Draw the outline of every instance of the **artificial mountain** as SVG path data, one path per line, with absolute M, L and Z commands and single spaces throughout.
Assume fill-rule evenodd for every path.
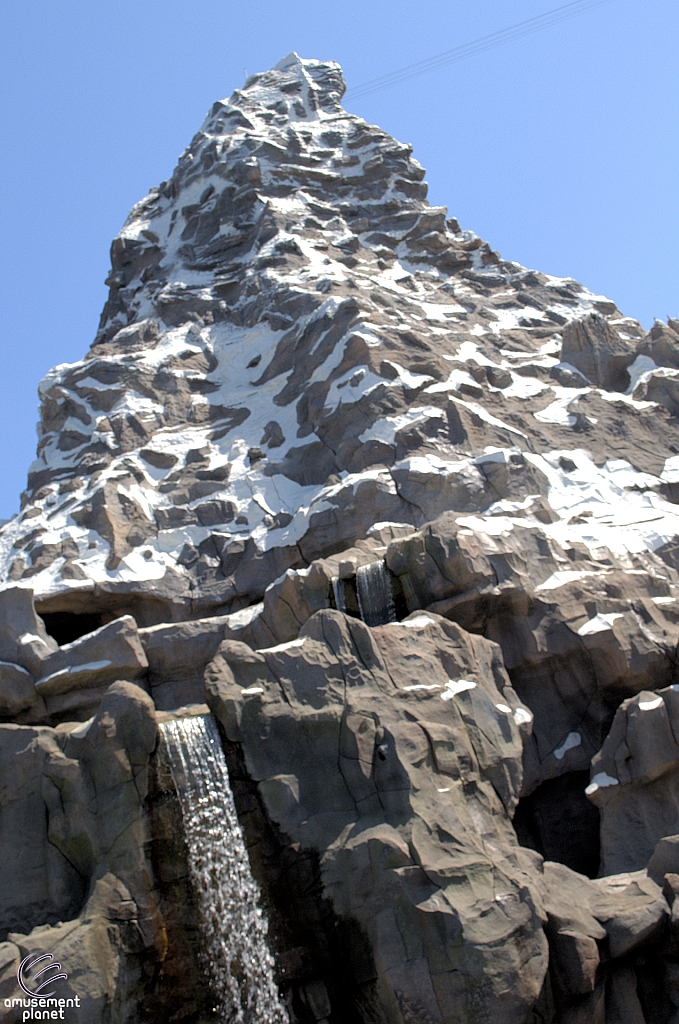
M 0 836 L 4 881 L 0 898 L 0 1019 L 22 1021 L 16 968 L 27 955 L 55 954 L 69 976 L 60 989 L 77 1024 L 199 1024 L 216 1019 L 240 1024 L 677 1024 L 679 1017 L 679 724 L 679 321 L 656 322 L 650 332 L 575 281 L 542 274 L 506 260 L 428 199 L 424 173 L 407 146 L 343 108 L 340 66 L 291 55 L 214 106 L 170 177 L 134 207 L 111 249 L 110 291 L 93 346 L 80 362 L 56 366 L 40 385 L 39 445 L 19 514 L 0 530 Z M 241 889 L 215 897 L 218 858 L 232 858 Z M 235 946 L 237 932 L 261 938 L 261 947 Z

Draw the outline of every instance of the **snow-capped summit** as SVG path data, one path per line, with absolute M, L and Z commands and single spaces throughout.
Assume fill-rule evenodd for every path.
M 660 546 L 678 530 L 674 507 L 659 494 L 679 444 L 679 432 L 668 410 L 666 375 L 649 355 L 636 354 L 644 333 L 609 302 L 569 279 L 556 279 L 504 261 L 479 238 L 427 202 L 423 170 L 408 147 L 339 105 L 345 85 L 337 63 L 302 59 L 293 53 L 213 106 L 170 178 L 135 205 L 111 249 L 110 293 L 93 346 L 80 363 L 59 365 L 42 381 L 40 440 L 20 515 L 1 530 L 0 553 L 3 580 L 26 582 L 44 609 L 127 608 L 132 591 L 152 592 L 161 617 L 235 610 L 255 603 L 280 574 L 352 545 L 378 523 L 419 525 L 445 510 L 524 519 L 551 502 L 544 528 L 559 544 L 581 542 L 595 550 Z M 622 495 L 639 523 L 635 539 L 614 524 Z

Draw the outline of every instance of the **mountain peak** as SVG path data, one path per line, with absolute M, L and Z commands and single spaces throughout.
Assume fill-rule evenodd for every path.
M 109 295 L 93 347 L 81 362 L 55 367 L 42 383 L 39 443 L 21 513 L 0 532 L 0 565 L 5 580 L 30 583 L 43 607 L 65 610 L 86 602 L 128 611 L 131 588 L 153 589 L 155 602 L 199 614 L 251 606 L 280 574 L 363 540 L 376 522 L 418 525 L 445 510 L 481 513 L 501 499 L 519 515 L 549 492 L 549 474 L 540 460 L 582 445 L 584 430 L 594 457 L 615 451 L 640 470 L 662 471 L 664 462 L 640 460 L 638 444 L 622 443 L 612 424 L 612 401 L 597 398 L 595 414 L 575 408 L 596 383 L 560 362 L 562 346 L 603 345 L 615 364 L 600 377 L 605 387 L 626 375 L 644 333 L 609 301 L 568 279 L 557 279 L 502 260 L 484 241 L 426 201 L 425 172 L 406 145 L 339 106 L 344 84 L 339 64 L 299 58 L 294 52 L 213 106 L 170 178 L 136 204 L 112 246 Z M 576 326 L 595 313 L 589 327 Z

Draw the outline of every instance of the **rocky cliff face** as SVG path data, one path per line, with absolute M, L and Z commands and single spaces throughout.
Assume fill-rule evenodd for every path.
M 56 367 L 41 384 L 40 440 L 19 515 L 0 530 L 0 754 L 18 780 L 0 808 L 0 839 L 23 874 L 13 815 L 24 814 L 35 834 L 33 880 L 2 908 L 6 992 L 20 951 L 100 929 L 115 937 L 81 983 L 93 997 L 83 1021 L 153 1021 L 154 1005 L 198 1023 L 210 1008 L 181 990 L 200 944 L 184 907 L 192 899 L 181 852 L 169 853 L 178 813 L 163 764 L 153 769 L 150 798 L 144 781 L 153 744 L 140 720 L 207 699 L 220 724 L 239 816 L 271 924 L 272 949 L 291 1021 L 363 1024 L 675 1022 L 679 1003 L 675 895 L 679 890 L 678 804 L 679 476 L 679 321 L 657 322 L 650 332 L 583 286 L 509 263 L 427 200 L 423 170 L 404 145 L 340 107 L 344 86 L 339 66 L 292 56 L 214 106 L 171 177 L 135 206 L 112 248 L 110 291 L 94 346 L 81 362 Z M 92 743 L 101 732 L 129 765 L 113 795 Z

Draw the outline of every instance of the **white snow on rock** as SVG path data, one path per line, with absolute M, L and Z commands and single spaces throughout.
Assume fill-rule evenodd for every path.
M 594 794 L 598 789 L 605 788 L 612 786 L 619 785 L 619 780 L 603 772 L 596 774 L 588 786 L 586 787 L 585 792 L 588 796 Z
M 573 731 L 569 733 L 562 744 L 552 752 L 557 760 L 562 760 L 568 751 L 577 747 L 582 743 L 581 733 Z
M 93 604 L 142 585 L 169 604 L 233 614 L 235 629 L 247 626 L 267 587 L 289 568 L 299 568 L 368 536 L 375 523 L 420 524 L 449 509 L 465 515 L 468 528 L 493 538 L 536 523 L 532 511 L 542 479 L 550 515 L 539 520 L 544 536 L 562 546 L 583 545 L 597 557 L 633 558 L 663 548 L 679 531 L 679 518 L 666 488 L 679 481 L 679 461 L 669 425 L 676 371 L 637 351 L 644 332 L 609 301 L 569 279 L 543 275 L 502 259 L 488 244 L 427 203 L 423 171 L 408 147 L 341 106 L 344 82 L 338 65 L 289 55 L 272 70 L 250 76 L 242 89 L 214 104 L 171 177 L 134 206 L 113 245 L 109 297 L 94 345 L 83 361 L 55 366 L 40 383 L 41 413 L 38 447 L 21 513 L 0 529 L 0 582 L 31 586 L 39 598 L 69 607 L 70 595 L 91 593 Z M 569 326 L 603 310 L 610 326 L 630 349 L 627 393 L 601 389 L 560 356 Z M 650 456 L 617 455 L 620 416 L 647 431 L 635 449 Z M 546 591 L 576 578 L 565 565 L 538 586 Z M 660 463 L 646 436 L 664 415 Z M 580 628 L 583 636 L 604 622 L 600 616 Z

